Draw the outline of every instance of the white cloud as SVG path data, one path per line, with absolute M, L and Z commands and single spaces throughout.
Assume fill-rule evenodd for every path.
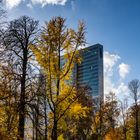
M 65 4 L 67 0 L 31 0 L 32 4 L 41 4 L 42 6 L 42 7 L 48 4 L 57 5 L 65 5 Z
M 108 52 L 104 52 L 104 70 L 105 74 L 110 75 L 112 75 L 113 68 L 116 64 L 120 58 L 121 57 L 116 54 L 112 54 Z
M 3 0 L 3 2 L 7 9 L 11 9 L 17 6 L 22 2 L 28 1 L 27 7 L 32 8 L 33 5 L 37 4 L 41 4 L 42 6 L 42 7 L 48 4 L 57 5 L 65 5 L 65 4 L 67 0 Z
M 31 9 L 33 8 L 33 5 L 30 3 L 29 4 L 28 2 L 27 7 Z
M 11 9 L 19 5 L 22 1 L 23 0 L 4 0 L 3 2 L 5 5 L 7 9 Z
M 128 95 L 129 91 L 128 86 L 123 82 L 121 82 L 117 88 L 116 90 L 116 94 L 120 96 L 123 95 Z
M 124 79 L 129 72 L 130 70 L 130 66 L 127 64 L 121 63 L 119 66 L 119 74 L 122 79 Z
M 113 81 L 112 83 L 112 80 L 114 68 L 115 67 L 117 63 L 120 58 L 121 57 L 116 54 L 112 54 L 108 52 L 104 52 L 104 91 L 105 95 L 109 93 L 110 91 L 115 92 L 115 86 Z
M 104 93 L 105 95 L 109 94 L 110 91 L 115 92 L 114 86 L 114 82 L 113 84 L 112 81 L 110 77 L 106 76 L 104 76 Z
M 110 53 L 108 52 L 104 52 L 104 93 L 105 95 L 109 94 L 110 91 L 114 92 L 117 96 L 120 99 L 125 98 L 123 97 L 130 95 L 128 94 L 129 92 L 127 84 L 125 84 L 123 80 L 125 80 L 126 75 L 128 74 L 130 70 L 130 66 L 128 64 L 120 63 L 121 59 L 121 57 L 119 55 Z M 116 78 L 118 74 L 118 78 L 116 80 Z M 118 68 L 119 66 L 119 70 Z

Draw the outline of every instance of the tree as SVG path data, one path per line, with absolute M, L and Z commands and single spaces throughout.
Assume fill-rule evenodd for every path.
M 107 131 L 107 129 L 106 125 L 107 119 L 105 117 L 105 112 L 106 114 L 105 109 L 105 105 L 104 101 L 100 98 L 98 100 L 94 99 L 95 101 L 94 100 L 94 105 L 96 112 L 95 110 L 93 115 L 92 122 L 93 123 L 92 126 L 92 132 L 91 139 L 96 139 L 98 140 L 103 139 Z
M 47 23 L 39 39 L 37 45 L 31 47 L 36 57 L 36 59 L 40 65 L 44 70 L 44 74 L 46 75 L 46 82 L 47 80 L 46 89 L 46 93 L 49 106 L 49 107 L 51 111 L 50 117 L 51 115 L 52 127 L 51 136 L 52 140 L 57 140 L 58 136 L 58 124 L 60 120 L 71 106 L 77 99 L 80 95 L 76 95 L 76 89 L 74 85 L 73 86 L 72 74 L 72 70 L 74 66 L 74 63 L 80 62 L 78 47 L 85 44 L 85 27 L 83 23 L 81 21 L 78 27 L 78 31 L 77 32 L 70 28 L 70 29 L 65 26 L 65 19 L 64 19 L 60 17 L 55 17 Z
M 116 97 L 114 93 L 110 92 L 107 96 L 106 94 L 105 102 L 102 98 L 100 100 L 99 97 L 97 102 L 97 99 L 94 99 L 94 106 L 92 107 L 95 107 L 94 112 L 92 118 L 92 131 L 91 129 L 89 140 L 96 139 L 96 140 L 109 139 L 116 140 L 116 137 L 118 137 L 118 132 L 117 128 L 118 124 L 117 120 L 119 116 L 120 112 L 118 105 L 118 102 Z
M 19 84 L 13 79 L 15 78 L 14 75 L 11 74 L 11 67 L 7 68 L 7 66 L 4 67 L 0 66 L 0 121 L 1 127 L 0 131 L 1 135 L 5 136 L 5 139 L 9 139 L 12 138 L 14 139 L 17 133 L 16 134 L 17 128 L 17 107 L 16 98 L 15 94 L 17 94 L 17 91 L 15 87 Z
M 65 121 L 62 123 L 65 124 L 64 127 L 61 128 L 63 129 L 62 133 L 65 139 L 71 140 L 76 139 L 82 139 L 86 140 L 89 139 L 91 130 L 92 120 L 94 108 L 93 105 L 93 100 L 91 92 L 91 89 L 87 86 L 78 86 L 77 91 L 80 96 L 77 100 L 77 104 L 78 102 L 82 108 L 81 107 L 80 116 L 78 113 L 78 108 L 75 112 L 74 109 L 79 106 L 76 106 L 74 103 L 74 106 L 71 106 L 71 109 L 67 111 L 67 112 L 63 118 L 61 120 Z M 66 126 L 68 127 L 65 127 Z
M 120 125 L 121 123 L 120 129 L 122 129 L 122 133 L 121 131 L 122 135 L 122 137 L 120 137 L 124 140 L 127 140 L 127 133 L 129 128 L 128 121 L 129 123 L 129 119 L 128 104 L 128 100 L 126 99 L 122 100 L 124 101 L 120 101 Z
M 135 140 L 139 140 L 139 107 L 138 106 L 140 94 L 139 90 L 140 86 L 140 83 L 138 79 L 135 79 L 131 81 L 128 86 L 130 91 L 130 94 L 134 101 L 134 104 L 133 111 L 134 109 L 133 113 L 134 111 L 135 125 L 135 132 L 134 130 L 135 136 Z
M 0 130 L 0 139 L 7 139 L 7 140 L 11 138 L 15 139 L 17 128 L 16 130 L 17 123 L 17 119 L 16 110 L 17 106 L 15 100 L 15 95 L 17 92 L 17 91 L 14 87 L 18 86 L 18 83 L 14 80 L 16 76 L 16 75 L 13 74 L 13 68 L 11 64 L 5 62 L 5 57 L 6 57 L 4 52 L 3 39 L 3 33 L 4 29 L 2 28 L 6 27 L 7 23 L 5 21 L 6 15 L 6 11 L 0 6 L 0 117 L 0 125 L 1 123 Z M 2 1 L 0 1 L 0 5 L 1 4 Z
M 29 62 L 32 56 L 32 53 L 29 47 L 29 45 L 34 43 L 35 39 L 34 40 L 35 35 L 37 32 L 38 21 L 35 21 L 29 17 L 23 16 L 18 19 L 11 21 L 6 30 L 4 31 L 3 36 L 3 46 L 5 47 L 4 49 L 5 59 L 10 65 L 11 63 L 14 70 L 14 74 L 19 78 L 15 79 L 18 80 L 20 84 L 18 84 L 20 85 L 16 88 L 19 89 L 18 111 L 19 116 L 18 127 L 18 139 L 24 139 L 24 127 L 25 123 L 26 105 L 26 100 L 30 97 L 29 94 L 30 88 L 29 84 L 31 79 L 32 68 Z
M 115 130 L 108 130 L 110 131 L 106 134 L 105 139 L 106 140 L 120 140 L 120 134 L 117 129 L 113 129 Z
M 33 126 L 32 129 L 33 133 L 32 136 L 33 140 L 37 140 L 41 139 L 46 140 L 48 139 L 48 131 L 47 133 L 48 127 L 48 105 L 46 97 L 46 92 L 45 88 L 46 84 L 44 75 L 40 72 L 38 79 L 36 82 L 36 86 L 37 86 L 36 88 L 35 95 L 34 99 L 31 101 L 30 106 L 30 110 L 32 110 L 28 113 L 30 113 L 30 116 L 32 119 L 31 118 Z
M 103 115 L 107 115 L 106 116 L 108 120 L 108 124 L 109 128 L 113 129 L 114 130 L 117 124 L 117 122 L 116 122 L 118 115 L 119 117 L 120 111 L 120 110 L 118 106 L 118 102 L 116 98 L 115 93 L 110 92 L 109 95 L 106 96 L 105 108 L 105 112 L 107 112 Z

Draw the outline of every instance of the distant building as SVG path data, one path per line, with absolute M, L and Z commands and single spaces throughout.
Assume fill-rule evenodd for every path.
M 104 96 L 103 72 L 103 46 L 99 44 L 96 44 L 89 47 L 85 48 L 81 50 L 80 51 L 82 58 L 82 63 L 78 65 L 79 64 L 76 64 L 74 72 L 76 83 L 79 85 L 86 85 L 90 87 L 92 91 L 91 90 L 94 99 L 103 98 Z
M 95 44 L 95 45 L 90 46 L 80 50 L 80 55 L 82 58 L 82 62 L 79 64 L 75 64 L 74 71 L 73 69 L 73 74 L 72 78 L 74 83 L 76 83 L 77 87 L 78 85 L 80 86 L 85 85 L 90 87 L 91 88 L 91 92 L 94 99 L 97 99 L 97 103 L 99 98 L 104 98 L 104 87 L 103 65 L 103 46 L 99 44 Z M 64 65 L 66 60 L 65 60 L 63 56 L 61 58 L 61 68 Z

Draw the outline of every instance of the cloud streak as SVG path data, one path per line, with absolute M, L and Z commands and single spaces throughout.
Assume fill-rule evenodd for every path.
M 15 7 L 16 7 L 23 2 L 28 2 L 27 7 L 32 8 L 33 6 L 34 5 L 39 4 L 43 7 L 49 4 L 54 5 L 66 5 L 64 4 L 68 1 L 66 0 L 4 0 L 3 2 L 7 9 L 11 9 Z
M 31 0 L 31 2 L 33 5 L 37 4 L 41 4 L 42 6 L 43 7 L 48 4 L 57 5 L 65 5 L 65 4 L 67 0 Z
M 130 66 L 128 64 L 122 63 L 119 65 L 119 74 L 122 79 L 124 79 L 125 78 L 128 73 L 129 75 L 130 70 Z

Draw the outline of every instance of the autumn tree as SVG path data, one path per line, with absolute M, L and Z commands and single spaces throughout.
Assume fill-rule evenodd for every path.
M 98 97 L 98 101 L 95 97 L 94 102 L 94 109 L 95 107 L 94 111 L 95 110 L 93 115 L 92 118 L 92 126 L 91 139 L 99 139 L 99 140 L 104 138 L 105 135 L 107 130 L 106 128 L 106 124 L 105 121 L 106 123 L 105 115 L 106 111 L 105 113 L 105 104 L 103 100 Z
M 132 109 L 133 109 L 135 124 L 134 135 L 135 133 L 135 140 L 139 140 L 139 136 L 140 138 L 139 133 L 139 113 L 140 111 L 138 105 L 139 105 L 140 91 L 139 93 L 140 83 L 138 79 L 135 79 L 131 81 L 128 86 L 130 91 L 130 94 L 132 98 L 134 101 L 134 105 Z
M 16 129 L 17 117 L 15 112 L 17 107 L 15 103 L 15 99 L 14 95 L 17 93 L 15 88 L 13 88 L 13 84 L 16 87 L 18 85 L 15 81 L 14 79 L 16 76 L 12 74 L 13 72 L 12 66 L 7 64 L 5 61 L 5 57 L 3 51 L 4 50 L 3 45 L 3 27 L 7 27 L 4 25 L 7 25 L 5 21 L 6 17 L 6 11 L 0 6 L 0 125 L 0 139 L 8 139 L 12 138 L 14 139 L 16 135 Z M 0 4 L 1 4 L 2 1 L 0 1 Z
M 104 102 L 100 102 L 99 107 L 97 111 L 98 112 L 95 112 L 93 119 L 93 124 L 92 129 L 93 127 L 93 133 L 92 137 L 99 140 L 103 139 L 107 137 L 110 137 L 110 139 L 115 139 L 116 134 L 117 136 L 116 128 L 118 124 L 117 119 L 119 115 L 120 111 L 119 110 L 117 99 L 114 93 L 110 92 L 107 96 L 106 94 L 106 98 Z M 114 136 L 114 137 L 111 136 L 115 135 Z
M 118 106 L 118 102 L 117 99 L 115 95 L 115 93 L 110 92 L 109 95 L 106 96 L 105 109 L 106 115 L 108 119 L 109 127 L 111 127 L 113 130 L 116 126 L 117 124 L 117 120 L 116 122 L 118 115 L 119 117 L 120 111 Z
M 80 62 L 79 55 L 79 50 L 78 52 L 79 47 L 85 44 L 85 27 L 83 23 L 81 22 L 79 23 L 78 30 L 77 32 L 70 28 L 67 28 L 65 24 L 65 19 L 64 19 L 60 17 L 56 17 L 47 22 L 44 28 L 38 41 L 37 45 L 32 45 L 31 47 L 36 57 L 37 62 L 38 62 L 43 69 L 44 70 L 44 74 L 46 77 L 46 94 L 50 110 L 51 110 L 50 115 L 50 122 L 52 122 L 52 126 L 51 137 L 53 140 L 57 140 L 58 136 L 58 126 L 61 119 L 70 108 L 75 101 L 76 101 L 79 96 L 80 95 L 76 95 L 76 89 L 71 78 L 72 76 L 72 70 L 74 67 L 74 63 L 76 63 Z M 83 108 L 78 103 L 75 105 L 79 106 L 80 111 Z
M 15 138 L 17 133 L 16 134 L 17 128 L 16 130 L 17 126 L 17 107 L 18 107 L 16 103 L 16 97 L 18 96 L 14 96 L 17 94 L 17 89 L 14 87 L 18 86 L 18 82 L 15 81 L 14 78 L 15 75 L 11 74 L 12 72 L 10 64 L 9 67 L 5 66 L 0 66 L 0 117 L 1 131 L 0 129 L 1 133 L 2 134 L 7 138 L 5 139 Z
M 65 115 L 62 119 L 63 121 L 64 119 L 64 124 L 63 133 L 62 133 L 65 139 L 73 140 L 74 139 L 83 139 L 85 140 L 90 138 L 91 133 L 92 120 L 94 109 L 93 104 L 93 100 L 91 90 L 92 89 L 87 86 L 83 85 L 84 86 L 78 86 L 77 90 L 77 94 L 79 94 L 80 95 L 77 101 L 77 102 L 81 104 L 86 111 L 84 111 L 84 113 L 86 114 L 81 114 L 83 111 L 81 109 L 81 113 L 77 111 L 79 111 L 79 109 L 76 110 L 75 106 L 74 104 L 74 108 L 69 109 Z M 80 113 L 80 114 L 79 116 L 78 113 Z M 65 127 L 66 124 L 67 127 Z
M 90 87 L 86 86 L 86 88 L 85 90 L 85 86 L 82 86 L 78 87 L 78 92 L 81 92 L 81 96 L 79 97 L 78 102 L 80 102 L 82 105 L 83 106 L 88 108 L 88 112 L 86 112 L 86 116 L 84 117 L 80 117 L 79 122 L 78 121 L 76 129 L 77 131 L 77 137 L 78 135 L 77 139 L 85 139 L 85 140 L 90 138 L 92 122 L 93 115 L 95 111 L 93 99 L 92 91 Z
M 35 40 L 34 39 L 35 35 L 37 32 L 38 21 L 36 21 L 28 17 L 24 16 L 18 19 L 11 21 L 8 26 L 6 30 L 3 31 L 3 37 L 2 35 L 3 42 L 2 46 L 4 46 L 4 54 L 5 58 L 4 58 L 8 65 L 10 64 L 12 66 L 13 70 L 13 74 L 16 75 L 16 79 L 15 80 L 19 82 L 19 85 L 15 88 L 18 89 L 18 93 L 16 101 L 18 102 L 18 114 L 19 118 L 18 123 L 18 139 L 24 139 L 24 132 L 26 108 L 26 102 L 29 98 L 30 97 L 29 95 L 31 86 L 29 86 L 29 85 L 31 81 L 31 74 L 33 70 L 31 65 L 30 64 L 30 60 L 32 56 L 32 53 L 29 47 L 29 45 L 34 43 Z

